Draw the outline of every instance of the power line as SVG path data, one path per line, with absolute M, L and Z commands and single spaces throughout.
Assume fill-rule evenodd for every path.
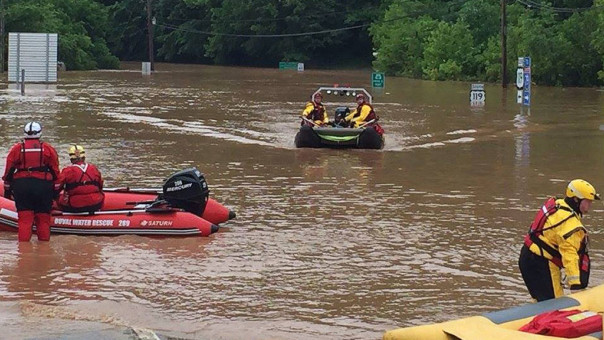
M 169 21 L 180 21 L 185 22 L 194 20 L 201 23 L 215 23 L 219 22 L 224 23 L 237 23 L 260 22 L 272 22 L 283 21 L 287 20 L 291 18 L 298 18 L 302 19 L 307 18 L 314 18 L 323 17 L 336 14 L 361 13 L 365 13 L 368 11 L 377 9 L 374 7 L 370 7 L 360 10 L 358 9 L 341 11 L 337 11 L 321 13 L 312 14 L 300 16 L 301 15 L 289 15 L 285 17 L 269 18 L 244 19 L 234 20 L 226 20 L 204 19 L 169 19 Z
M 517 0 L 517 2 L 522 4 L 529 8 L 542 9 L 548 9 L 558 13 L 573 13 L 599 9 L 604 8 L 602 5 L 596 6 L 576 8 L 571 8 L 553 7 L 549 5 L 530 0 Z
M 269 38 L 290 37 L 294 37 L 316 35 L 337 32 L 351 30 L 366 27 L 371 25 L 371 23 L 367 24 L 364 24 L 332 29 L 309 32 L 298 33 L 276 34 L 244 34 L 224 33 L 204 31 L 189 29 L 185 29 L 178 27 L 170 25 L 164 24 L 157 24 L 157 26 L 163 27 L 172 30 L 214 36 L 240 37 L 255 38 Z
M 206 31 L 182 28 L 180 27 L 168 24 L 156 24 L 156 26 L 162 27 L 171 30 L 205 35 L 216 36 L 238 37 L 253 38 L 268 38 L 291 37 L 307 36 L 324 34 L 345 31 L 367 27 L 373 24 L 378 24 L 378 22 L 373 23 L 368 23 L 338 28 L 307 32 L 278 34 L 244 34 L 226 33 Z M 417 15 L 419 13 L 411 13 L 404 16 L 398 17 L 392 19 L 379 21 L 379 24 L 396 21 L 408 18 L 413 15 Z
M 427 10 L 418 10 L 414 13 L 409 13 L 403 16 L 377 22 L 356 25 L 332 29 L 328 29 L 317 31 L 296 33 L 274 34 L 247 34 L 225 33 L 182 28 L 181 27 L 169 24 L 156 24 L 156 26 L 165 28 L 169 30 L 185 32 L 213 36 L 239 37 L 248 38 L 270 38 L 291 37 L 295 37 L 317 35 L 352 30 L 367 27 L 373 24 L 381 24 L 400 20 L 419 15 L 427 12 Z M 455 5 L 464 3 L 464 0 L 458 0 L 452 3 Z M 336 13 L 346 13 L 344 12 L 333 12 Z

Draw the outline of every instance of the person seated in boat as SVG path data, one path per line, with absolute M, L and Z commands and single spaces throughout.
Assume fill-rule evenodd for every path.
M 304 118 L 301 123 L 302 126 L 306 125 L 311 126 L 325 126 L 329 124 L 329 118 L 327 114 L 326 110 L 322 102 L 322 95 L 319 91 L 313 95 L 312 101 L 308 102 L 305 107 L 302 113 L 302 117 Z
M 542 301 L 559 297 L 564 294 L 563 283 L 569 287 L 571 292 L 587 288 L 590 270 L 587 231 L 581 220 L 584 214 L 588 212 L 594 200 L 600 200 L 600 196 L 592 185 L 583 179 L 576 179 L 569 182 L 566 189 L 565 198 L 557 199 L 553 197 L 547 200 L 538 213 L 531 225 L 528 233 L 525 237 L 518 262 L 522 277 L 532 298 L 538 301 Z M 564 268 L 566 279 L 562 278 L 561 269 Z
M 95 165 L 86 162 L 85 149 L 79 145 L 71 145 L 68 150 L 71 163 L 72 164 L 61 170 L 62 185 L 63 191 L 59 197 L 57 202 L 59 209 L 68 212 L 93 212 L 101 209 L 104 202 L 103 183 L 102 175 Z
M 369 125 L 378 121 L 378 117 L 374 111 L 373 107 L 367 102 L 364 93 L 360 93 L 355 96 L 355 99 L 358 107 L 355 109 L 346 116 L 342 125 L 348 126 L 354 128 L 360 128 L 358 127 Z

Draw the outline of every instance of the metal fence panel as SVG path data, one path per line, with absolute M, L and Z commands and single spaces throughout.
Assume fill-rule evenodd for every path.
M 57 65 L 58 37 L 58 33 L 20 33 L 10 32 L 9 37 L 8 64 L 8 82 L 21 82 L 21 70 L 25 70 L 25 82 L 30 82 L 53 83 L 57 81 Z

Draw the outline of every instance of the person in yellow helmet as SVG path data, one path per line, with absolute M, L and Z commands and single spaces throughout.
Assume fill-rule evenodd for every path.
M 57 201 L 59 208 L 64 211 L 71 212 L 93 212 L 101 209 L 104 202 L 103 184 L 103 180 L 100 172 L 95 165 L 86 162 L 86 157 L 84 148 L 80 145 L 73 144 L 68 149 L 71 165 L 67 166 L 61 171 L 62 187 L 64 190 Z
M 600 200 L 600 196 L 592 185 L 583 179 L 574 179 L 567 185 L 565 197 L 561 199 L 549 198 L 537 214 L 525 238 L 519 259 L 519 266 L 522 276 L 531 296 L 538 301 L 543 301 L 564 295 L 563 285 L 567 285 L 571 292 L 586 288 L 588 284 L 590 267 L 587 230 L 580 219 L 589 211 L 593 200 Z M 563 267 L 567 278 L 563 280 L 561 271 Z
M 322 95 L 319 91 L 313 95 L 312 101 L 308 102 L 303 111 L 302 116 L 308 120 L 303 119 L 301 125 L 309 125 L 322 126 L 329 124 L 329 119 L 325 108 L 322 102 Z M 312 123 L 308 121 L 309 119 Z

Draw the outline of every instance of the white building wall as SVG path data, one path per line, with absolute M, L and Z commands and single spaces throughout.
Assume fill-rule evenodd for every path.
M 9 33 L 8 74 L 8 82 L 17 82 L 21 80 L 21 70 L 25 69 L 25 82 L 32 82 L 53 83 L 57 81 L 57 62 L 58 40 L 58 34 L 54 33 Z

